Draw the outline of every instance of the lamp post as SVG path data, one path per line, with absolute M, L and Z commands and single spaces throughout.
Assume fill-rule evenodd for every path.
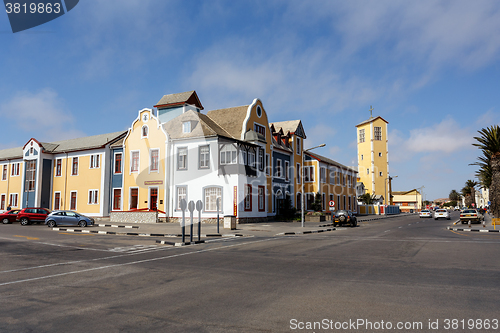
M 304 204 L 305 200 L 304 189 L 304 153 L 317 148 L 327 146 L 324 143 L 319 145 L 302 151 L 302 162 L 301 166 L 302 170 L 301 175 L 302 180 L 301 185 L 301 227 L 304 227 Z
M 387 205 L 388 207 L 387 200 L 387 180 L 389 180 L 388 184 L 389 183 L 390 185 L 390 183 L 393 178 L 397 178 L 398 177 L 397 175 L 393 177 L 390 176 L 385 179 L 385 201 L 386 205 L 384 213 L 384 215 L 387 215 Z M 391 188 L 389 191 L 389 196 L 391 196 Z M 390 199 L 389 201 L 389 206 L 390 204 Z
M 416 199 L 415 210 L 417 214 L 418 212 L 418 198 L 417 196 L 419 192 L 417 190 L 416 193 Z M 421 186 L 420 188 L 417 188 L 422 192 L 423 188 L 425 188 L 425 186 Z M 419 193 L 421 194 L 421 198 L 423 198 L 422 193 Z

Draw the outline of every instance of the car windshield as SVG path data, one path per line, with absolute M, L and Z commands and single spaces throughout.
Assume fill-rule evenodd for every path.
M 428 213 L 430 211 L 426 210 L 423 210 L 420 212 L 424 213 Z
M 441 210 L 438 210 L 435 212 L 444 213 L 447 211 L 443 209 L 439 209 Z
M 478 213 L 474 210 L 466 210 L 462 212 L 468 214 L 473 214 Z
M 335 215 L 346 215 L 347 213 L 348 212 L 344 210 L 340 210 L 338 211 L 337 211 Z

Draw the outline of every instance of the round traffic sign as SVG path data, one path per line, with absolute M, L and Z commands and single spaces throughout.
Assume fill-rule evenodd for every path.
M 332 200 L 330 200 L 329 203 L 329 207 L 334 207 L 335 206 L 335 202 Z

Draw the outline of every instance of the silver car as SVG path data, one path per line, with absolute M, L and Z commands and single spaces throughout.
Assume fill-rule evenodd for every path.
M 52 228 L 61 225 L 67 225 L 83 227 L 90 226 L 94 225 L 94 219 L 83 215 L 73 211 L 54 211 L 47 216 L 45 220 L 45 224 Z
M 450 220 L 450 213 L 445 209 L 437 209 L 434 213 L 434 219 L 437 220 L 439 218 L 444 218 Z

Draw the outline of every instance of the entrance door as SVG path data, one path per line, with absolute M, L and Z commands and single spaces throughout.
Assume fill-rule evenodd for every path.
M 157 187 L 154 187 L 150 188 L 150 209 L 153 210 L 157 210 L 158 193 L 158 189 Z

